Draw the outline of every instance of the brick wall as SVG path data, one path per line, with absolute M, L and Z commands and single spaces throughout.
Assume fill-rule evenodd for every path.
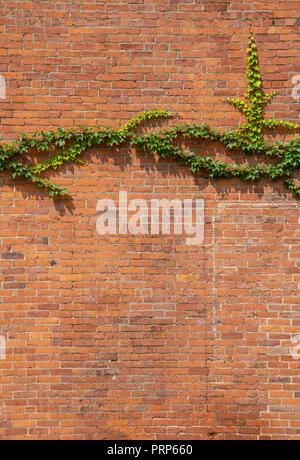
M 14 181 L 5 173 L 0 174 L 0 335 L 6 338 L 6 357 L 0 361 L 0 438 L 5 439 L 300 439 L 300 382 L 296 343 L 300 342 L 299 291 L 299 202 L 278 183 L 243 184 L 236 180 L 216 182 L 194 175 L 171 161 L 159 160 L 123 145 L 120 149 L 92 149 L 84 154 L 85 166 L 68 166 L 49 176 L 76 195 L 73 201 L 55 201 L 21 181 Z M 0 72 L 7 81 L 6 99 L 1 101 L 1 133 L 5 142 L 18 137 L 18 133 L 43 129 L 84 125 L 118 126 L 144 109 L 167 109 L 179 114 L 180 121 L 209 122 L 212 126 L 236 128 L 241 116 L 223 101 L 225 97 L 242 95 L 247 85 L 244 73 L 249 19 L 256 34 L 265 88 L 279 91 L 266 116 L 299 122 L 299 106 L 292 97 L 292 76 L 299 74 L 299 2 L 176 0 L 132 0 L 124 2 L 84 1 L 1 1 L 0 6 Z M 127 191 L 129 198 L 205 199 L 205 242 L 199 246 L 186 246 L 184 235 L 99 235 L 96 230 L 98 198 L 116 199 L 120 190 Z M 198 151 L 227 156 L 213 145 L 204 145 Z M 175 122 L 152 124 L 147 130 Z

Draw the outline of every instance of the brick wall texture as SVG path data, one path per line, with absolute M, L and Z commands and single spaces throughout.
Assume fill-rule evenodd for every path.
M 6 358 L 0 360 L 0 439 L 22 439 L 287 439 L 300 439 L 300 363 L 297 352 L 300 341 L 299 276 L 299 202 L 279 183 L 264 182 L 246 184 L 236 180 L 216 182 L 191 173 L 170 160 L 159 160 L 124 144 L 120 149 L 92 148 L 84 154 L 85 165 L 64 167 L 47 176 L 72 190 L 74 201 L 53 200 L 20 180 L 15 181 L 6 173 L 0 173 L 0 335 L 6 338 Z M 0 1 L 0 71 L 7 83 L 6 99 L 1 101 L 1 134 L 4 141 L 16 139 L 19 133 L 84 125 L 118 126 L 145 109 L 166 109 L 178 114 L 179 122 L 205 122 L 220 128 L 236 128 L 242 117 L 223 99 L 242 95 L 247 85 L 245 71 L 249 20 L 256 36 L 265 90 L 278 90 L 278 97 L 268 106 L 266 116 L 299 123 L 299 104 L 292 98 L 292 77 L 300 73 L 299 58 L 300 1 L 201 0 L 53 1 Z M 197 246 L 186 246 L 185 235 L 98 235 L 96 228 L 98 198 L 118 199 L 119 190 L 128 192 L 128 198 L 205 199 L 205 242 Z M 227 153 L 213 145 L 197 146 L 199 153 L 225 157 Z M 175 121 L 148 124 L 150 131 Z

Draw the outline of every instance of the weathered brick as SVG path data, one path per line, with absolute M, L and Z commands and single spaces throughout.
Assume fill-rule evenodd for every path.
M 6 338 L 6 359 L 0 362 L 0 386 L 1 390 L 0 439 L 211 439 L 253 440 L 300 439 L 300 393 L 298 349 L 299 333 L 299 202 L 278 183 L 242 183 L 237 180 L 215 182 L 196 176 L 169 159 L 159 160 L 125 146 L 119 150 L 100 148 L 84 153 L 85 165 L 64 167 L 54 174 L 55 181 L 75 194 L 73 202 L 54 201 L 23 181 L 1 172 L 0 221 L 0 334 Z M 104 2 L 13 2 L 3 0 L 0 9 L 0 71 L 7 81 L 7 100 L 1 100 L 1 132 L 4 142 L 17 138 L 20 132 L 99 124 L 118 127 L 143 109 L 168 109 L 178 114 L 179 122 L 208 122 L 213 126 L 226 129 L 238 127 L 240 115 L 222 99 L 242 95 L 247 86 L 244 71 L 250 20 L 256 34 L 265 89 L 278 89 L 278 98 L 268 106 L 267 117 L 299 122 L 299 107 L 291 96 L 292 85 L 290 77 L 299 73 L 299 2 L 275 0 L 271 2 L 209 0 Z M 99 236 L 96 231 L 96 204 L 99 197 L 116 198 L 120 189 L 128 191 L 129 199 L 205 198 L 205 241 L 200 247 L 187 246 L 182 235 Z M 201 149 L 192 143 L 199 154 L 210 152 L 226 159 L 229 153 L 208 144 Z M 177 119 L 157 123 L 163 127 L 177 123 Z M 238 153 L 234 160 L 245 161 Z

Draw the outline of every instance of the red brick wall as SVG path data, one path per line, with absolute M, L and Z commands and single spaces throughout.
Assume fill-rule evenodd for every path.
M 0 334 L 6 338 L 6 358 L 0 361 L 0 439 L 279 439 L 300 438 L 300 389 L 299 362 L 293 351 L 299 334 L 299 202 L 279 184 L 263 183 L 248 186 L 237 181 L 209 181 L 196 176 L 172 162 L 155 159 L 125 145 L 120 149 L 93 149 L 85 154 L 86 166 L 69 166 L 50 176 L 58 183 L 69 187 L 76 198 L 72 202 L 54 201 L 21 181 L 15 182 L 5 173 L 0 174 Z M 1 102 L 1 131 L 4 141 L 16 138 L 18 133 L 62 126 L 93 125 L 118 126 L 143 109 L 168 109 L 179 114 L 182 121 L 207 121 L 213 126 L 236 128 L 241 117 L 222 99 L 243 94 L 246 84 L 244 69 L 250 18 L 257 39 L 265 88 L 277 89 L 279 94 L 266 116 L 292 121 L 299 121 L 299 105 L 293 99 L 291 77 L 299 73 L 299 2 L 208 1 L 204 0 L 162 1 L 133 0 L 125 2 L 83 1 L 0 2 L 0 72 L 7 80 L 7 98 Z M 117 198 L 119 190 L 127 190 L 130 198 L 205 198 L 205 240 L 202 246 L 186 246 L 184 236 L 99 236 L 96 231 L 96 206 L 98 198 Z

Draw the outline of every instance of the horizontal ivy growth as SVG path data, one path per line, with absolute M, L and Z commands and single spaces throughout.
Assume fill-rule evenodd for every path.
M 153 154 L 176 160 L 179 164 L 188 166 L 193 173 L 207 172 L 209 178 L 220 179 L 230 179 L 238 177 L 244 181 L 258 181 L 265 178 L 275 181 L 282 180 L 286 188 L 296 196 L 300 196 L 300 186 L 293 178 L 293 173 L 300 168 L 300 135 L 292 142 L 265 142 L 263 136 L 265 130 L 285 129 L 289 132 L 300 133 L 300 125 L 278 120 L 264 119 L 264 108 L 272 99 L 275 93 L 264 94 L 263 90 L 257 50 L 254 37 L 250 34 L 247 52 L 247 70 L 248 90 L 243 99 L 228 98 L 228 103 L 235 107 L 248 120 L 236 130 L 230 130 L 224 133 L 220 130 L 211 128 L 208 124 L 186 124 L 140 136 L 135 133 L 134 129 L 148 120 L 173 117 L 168 111 L 147 111 L 138 115 L 118 130 L 100 127 L 71 129 L 66 130 L 61 128 L 57 131 L 40 131 L 31 136 L 22 134 L 19 140 L 8 144 L 0 143 L 0 171 L 9 170 L 13 178 L 20 177 L 48 191 L 50 197 L 68 197 L 69 191 L 42 177 L 43 173 L 48 170 L 55 170 L 67 163 L 83 163 L 80 157 L 88 148 L 98 146 L 117 147 L 127 142 Z M 181 149 L 173 143 L 181 136 L 198 142 L 210 140 L 222 143 L 227 150 L 237 150 L 249 155 L 264 155 L 275 159 L 271 165 L 259 164 L 253 167 L 228 163 L 202 156 L 190 151 Z M 33 166 L 25 166 L 21 160 L 33 149 L 50 153 L 52 146 L 57 153 L 46 160 Z

